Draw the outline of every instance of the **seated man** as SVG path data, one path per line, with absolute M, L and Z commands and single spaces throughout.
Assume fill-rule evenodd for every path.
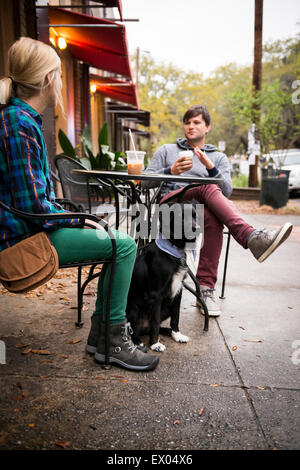
M 201 177 L 221 177 L 223 181 L 220 186 L 215 184 L 204 185 L 187 190 L 183 196 L 182 201 L 195 199 L 204 205 L 204 242 L 200 254 L 200 258 L 197 273 L 197 279 L 199 283 L 201 294 L 207 306 L 210 316 L 220 316 L 220 308 L 215 299 L 213 294 L 217 278 L 218 265 L 223 241 L 223 224 L 227 227 L 230 233 L 243 248 L 249 249 L 259 262 L 264 261 L 290 234 L 292 230 L 292 224 L 286 223 L 278 231 L 266 230 L 258 231 L 242 219 L 234 205 L 228 198 L 232 191 L 232 186 L 229 162 L 225 154 L 221 153 L 212 145 L 205 144 L 205 138 L 210 129 L 210 115 L 205 106 L 194 106 L 187 110 L 183 117 L 183 128 L 186 139 L 177 139 L 176 144 L 167 144 L 160 147 L 154 155 L 146 171 L 148 172 L 178 175 L 182 173 L 186 175 Z M 181 191 L 187 183 L 165 183 L 162 188 L 162 198 L 160 203 L 167 202 L 168 197 Z M 193 150 L 193 158 L 188 159 L 184 156 L 178 156 L 179 152 L 185 150 Z M 145 181 L 143 187 L 150 187 Z M 173 204 L 177 199 L 172 199 Z

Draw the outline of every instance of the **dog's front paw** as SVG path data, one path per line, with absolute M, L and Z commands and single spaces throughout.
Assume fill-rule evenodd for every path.
M 155 343 L 150 346 L 151 350 L 162 352 L 165 351 L 166 347 L 165 345 L 159 342 L 158 342 L 156 343 Z
M 171 334 L 172 338 L 177 342 L 185 343 L 189 341 L 189 337 L 180 333 L 179 331 L 177 332 L 172 331 Z

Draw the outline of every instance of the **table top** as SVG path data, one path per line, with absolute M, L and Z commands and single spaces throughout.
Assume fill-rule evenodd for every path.
M 180 174 L 182 175 L 160 174 L 156 173 L 144 172 L 139 175 L 129 174 L 125 171 L 119 171 L 79 169 L 73 169 L 72 172 L 77 173 L 85 174 L 87 176 L 91 176 L 98 177 L 102 179 L 112 179 L 129 180 L 148 181 L 167 182 L 175 182 L 207 184 L 219 184 L 223 181 L 222 178 L 208 177 L 201 177 L 191 176 Z

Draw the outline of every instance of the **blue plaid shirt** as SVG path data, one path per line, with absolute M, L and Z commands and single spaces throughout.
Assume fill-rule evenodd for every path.
M 55 197 L 46 147 L 42 132 L 42 118 L 31 106 L 17 98 L 11 98 L 8 104 L 0 113 L 0 200 L 9 205 L 26 212 L 47 214 L 65 212 L 61 206 L 55 202 Z M 0 208 L 0 251 L 15 244 L 26 236 L 44 230 L 54 229 L 60 226 L 74 226 L 74 222 L 78 223 L 77 219 L 66 220 L 61 219 L 45 221 L 25 221 Z

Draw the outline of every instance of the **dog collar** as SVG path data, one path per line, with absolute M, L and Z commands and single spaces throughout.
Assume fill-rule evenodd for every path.
M 155 239 L 155 242 L 158 247 L 158 248 L 176 258 L 182 258 L 184 255 L 184 249 L 180 249 L 174 245 L 168 240 L 163 238 L 160 232 L 158 232 L 158 238 Z

